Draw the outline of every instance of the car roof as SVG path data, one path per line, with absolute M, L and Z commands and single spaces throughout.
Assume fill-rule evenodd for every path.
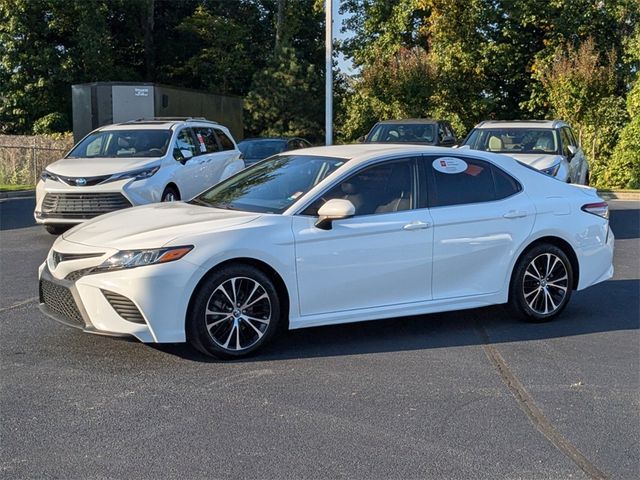
M 410 118 L 408 119 L 394 119 L 377 122 L 377 124 L 432 124 L 446 122 L 442 120 L 431 119 L 415 118 Z
M 140 119 L 108 125 L 98 128 L 97 131 L 122 130 L 167 130 L 179 125 L 202 126 L 213 126 L 225 130 L 229 130 L 215 121 L 211 121 L 204 118 L 195 117 L 156 117 L 148 119 Z
M 316 156 L 340 158 L 350 161 L 351 165 L 363 162 L 375 157 L 390 156 L 405 156 L 410 157 L 425 154 L 430 154 L 447 156 L 470 155 L 479 158 L 487 158 L 497 163 L 501 162 L 503 158 L 509 163 L 512 159 L 504 155 L 499 155 L 480 151 L 423 145 L 405 144 L 364 143 L 362 144 L 354 144 L 327 146 L 313 147 L 283 153 L 283 155 L 288 155 L 295 154 L 307 156 Z
M 251 142 L 265 141 L 268 142 L 277 142 L 288 141 L 294 139 L 298 139 L 298 137 L 255 137 L 253 138 L 246 138 L 244 139 L 240 142 L 238 143 Z
M 567 125 L 566 123 L 560 120 L 487 120 L 489 121 L 483 121 L 474 127 L 480 129 L 501 128 L 545 128 L 552 129 Z

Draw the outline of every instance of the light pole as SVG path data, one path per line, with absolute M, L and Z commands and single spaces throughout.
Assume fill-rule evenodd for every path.
M 333 112 L 333 89 L 332 66 L 332 25 L 333 19 L 332 0 L 325 0 L 325 15 L 326 19 L 325 36 L 325 124 L 325 141 L 326 145 L 332 145 L 333 141 L 333 132 L 332 128 Z

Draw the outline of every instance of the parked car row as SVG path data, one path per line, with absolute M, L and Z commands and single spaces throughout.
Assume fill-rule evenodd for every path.
M 519 317 L 535 322 L 551 320 L 565 308 L 573 292 L 611 278 L 614 238 L 608 223 L 608 207 L 592 188 L 556 180 L 588 177 L 588 169 L 567 125 L 561 122 L 482 122 L 457 149 L 449 123 L 437 121 L 399 121 L 378 123 L 362 144 L 312 148 L 302 139 L 249 139 L 237 145 L 226 127 L 201 119 L 154 119 L 104 127 L 83 138 L 65 158 L 47 168 L 37 190 L 36 219 L 54 233 L 63 225 L 82 223 L 57 238 L 39 272 L 40 309 L 47 315 L 86 332 L 134 337 L 143 342 L 188 342 L 203 353 L 224 358 L 242 357 L 264 347 L 282 326 L 290 329 L 505 304 Z

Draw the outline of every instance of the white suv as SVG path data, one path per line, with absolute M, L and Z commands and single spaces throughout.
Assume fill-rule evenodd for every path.
M 519 121 L 483 121 L 472 130 L 464 141 L 462 147 L 508 155 L 549 175 L 567 183 L 584 184 L 589 184 L 589 166 L 584 154 L 569 125 L 559 120 L 523 120 Z
M 241 153 L 227 128 L 212 121 L 190 118 L 159 118 L 150 120 L 139 120 L 102 127 L 88 134 L 62 159 L 49 165 L 42 173 L 36 189 L 36 206 L 34 215 L 37 222 L 44 225 L 49 233 L 59 234 L 71 226 L 102 214 L 137 205 L 191 198 L 244 168 Z

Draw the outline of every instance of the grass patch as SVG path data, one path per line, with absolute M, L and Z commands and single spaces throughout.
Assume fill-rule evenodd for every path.
M 1 184 L 0 182 L 0 192 L 13 191 L 27 190 L 31 190 L 34 189 L 34 185 L 27 185 L 5 184 Z

